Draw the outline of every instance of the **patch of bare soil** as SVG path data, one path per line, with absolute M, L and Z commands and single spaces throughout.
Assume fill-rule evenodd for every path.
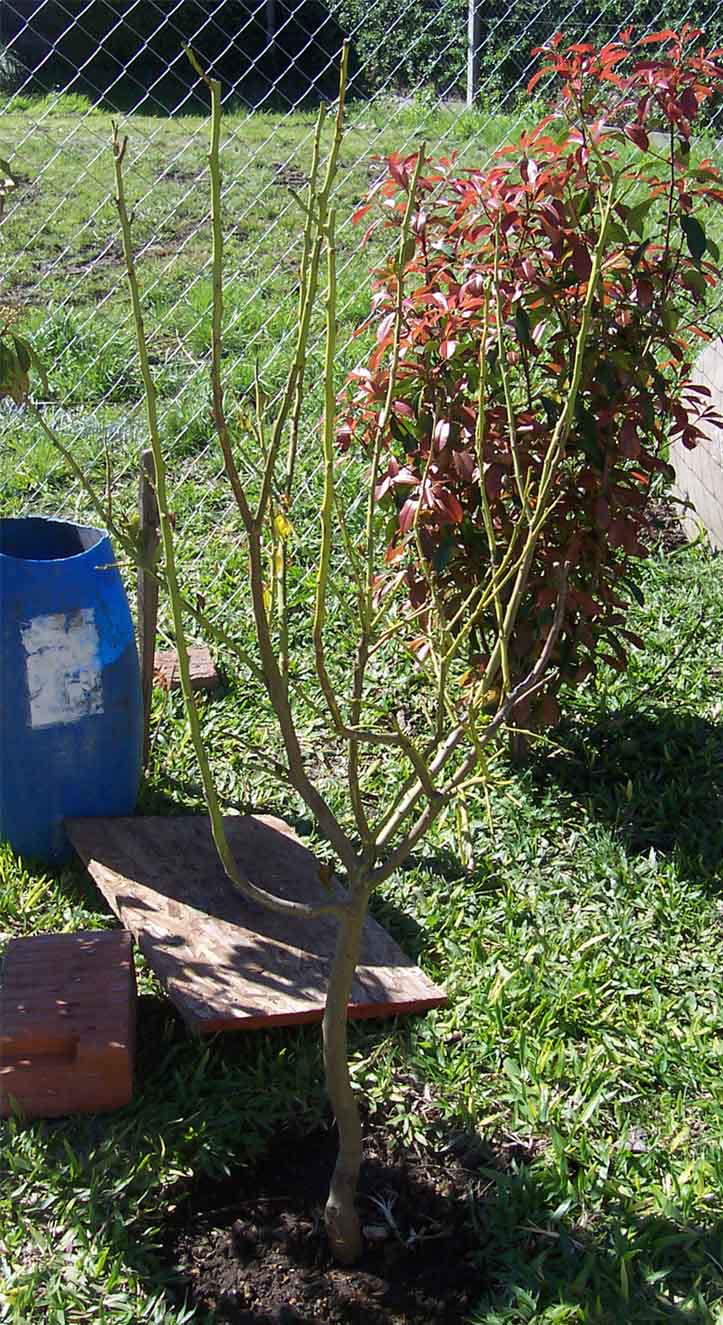
M 688 541 L 680 522 L 680 505 L 669 497 L 663 497 L 651 502 L 648 508 L 651 527 L 651 545 L 654 550 L 662 550 L 666 552 L 671 552 L 686 545 Z
M 323 1204 L 336 1149 L 335 1132 L 318 1131 L 308 1137 L 279 1136 L 256 1169 L 242 1170 L 223 1182 L 201 1181 L 179 1208 L 165 1234 L 165 1256 L 176 1272 L 179 1298 L 216 1312 L 217 1319 L 236 1325 L 461 1325 L 487 1286 L 483 1250 L 486 1240 L 479 1205 L 487 1184 L 480 1174 L 481 1155 L 474 1138 L 465 1134 L 424 1153 L 396 1148 L 392 1153 L 386 1128 L 367 1125 L 359 1202 L 366 1246 L 359 1264 L 347 1270 L 331 1262 L 323 1229 Z
M 273 162 L 272 165 L 275 177 L 273 183 L 288 186 L 298 189 L 305 187 L 308 182 L 308 177 L 304 171 L 284 163 Z

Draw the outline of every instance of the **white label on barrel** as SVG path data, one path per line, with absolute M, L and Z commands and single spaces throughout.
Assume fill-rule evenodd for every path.
M 25 653 L 32 728 L 38 728 L 73 723 L 83 717 L 103 713 L 102 673 L 99 655 L 99 639 L 92 608 L 83 608 L 71 613 L 48 614 L 37 617 L 21 625 L 22 640 Z

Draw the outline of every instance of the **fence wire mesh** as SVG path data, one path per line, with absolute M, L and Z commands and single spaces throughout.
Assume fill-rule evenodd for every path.
M 134 232 L 160 400 L 161 425 L 173 460 L 173 488 L 187 555 L 199 586 L 221 581 L 233 551 L 235 526 L 210 424 L 208 405 L 210 259 L 205 242 L 208 206 L 205 172 L 206 107 L 184 49 L 189 43 L 222 84 L 225 113 L 223 194 L 227 239 L 226 383 L 240 413 L 257 370 L 272 398 L 289 358 L 296 310 L 295 274 L 301 224 L 295 193 L 305 180 L 318 101 L 333 99 L 342 41 L 352 42 L 352 74 L 348 132 L 338 189 L 341 374 L 356 362 L 353 330 L 369 303 L 369 264 L 381 251 L 361 252 L 350 214 L 379 168 L 376 158 L 387 151 L 411 152 L 424 138 L 432 155 L 456 149 L 462 162 L 481 165 L 522 126 L 530 110 L 524 90 L 535 64 L 531 49 L 556 32 L 600 42 L 632 24 L 638 37 L 665 23 L 701 19 L 684 0 L 666 9 L 616 0 L 530 6 L 514 0 L 504 8 L 422 0 L 333 0 L 328 8 L 314 0 L 285 4 L 276 0 L 48 0 L 0 0 L 0 156 L 10 158 L 20 185 L 8 198 L 0 227 L 3 302 L 20 305 L 49 371 L 50 395 L 42 408 L 90 475 L 127 503 L 145 440 L 143 408 L 130 331 L 120 245 L 112 199 L 111 120 L 119 117 L 129 138 L 128 190 L 134 206 Z M 2 419 L 4 439 L 0 464 L 0 510 L 15 513 L 32 509 L 74 516 L 85 510 L 83 495 L 40 431 L 8 409 Z M 304 420 L 306 492 L 314 492 L 317 414 L 312 406 Z M 213 610 L 226 611 L 241 591 L 234 572 Z M 716 7 L 708 14 L 717 36 L 720 26 Z M 251 473 L 255 456 L 247 451 L 241 460 Z

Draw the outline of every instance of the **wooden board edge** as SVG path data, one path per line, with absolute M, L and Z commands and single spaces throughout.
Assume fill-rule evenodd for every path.
M 249 1031 L 317 1023 L 322 1023 L 323 1009 L 318 1007 L 304 1011 L 273 1013 L 249 1016 L 202 1018 L 184 1011 L 174 1003 L 184 1023 L 194 1034 L 209 1035 L 225 1032 Z M 441 990 L 436 993 L 404 1001 L 349 1004 L 348 1014 L 349 1020 L 388 1020 L 397 1016 L 419 1014 L 449 1005 L 449 997 Z

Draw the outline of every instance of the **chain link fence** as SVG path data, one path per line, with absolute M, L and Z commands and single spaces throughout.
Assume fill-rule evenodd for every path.
M 198 586 L 222 583 L 235 531 L 208 416 L 209 275 L 204 97 L 183 48 L 192 45 L 202 63 L 222 81 L 224 111 L 224 204 L 227 221 L 226 381 L 240 413 L 258 370 L 271 397 L 278 387 L 293 339 L 300 212 L 294 195 L 305 180 L 318 101 L 334 99 L 341 42 L 352 42 L 349 126 L 338 189 L 341 309 L 341 369 L 352 368 L 358 350 L 352 333 L 369 303 L 369 264 L 379 253 L 361 253 L 350 215 L 379 167 L 374 157 L 393 150 L 405 154 L 425 140 L 434 155 L 456 150 L 464 163 L 484 164 L 501 141 L 513 138 L 531 112 L 525 89 L 535 63 L 531 50 L 556 32 L 600 42 L 632 24 L 637 35 L 669 23 L 707 22 L 707 37 L 723 38 L 723 15 L 710 3 L 706 14 L 681 0 L 665 8 L 615 0 L 496 4 L 425 0 L 261 0 L 0 0 L 0 156 L 10 160 L 19 185 L 7 198 L 0 229 L 2 301 L 19 305 L 49 371 L 50 397 L 43 407 L 87 470 L 119 501 L 128 500 L 144 440 L 144 422 L 112 195 L 110 120 L 119 117 L 129 138 L 128 186 L 164 430 L 172 458 L 175 497 Z M 4 435 L 0 467 L 0 509 L 76 515 L 84 509 L 82 494 L 40 432 L 8 410 L 0 420 Z M 218 599 L 225 612 L 240 589 L 232 576 Z M 310 456 L 318 417 L 312 407 L 304 421 Z M 316 469 L 312 459 L 306 474 L 311 493 Z M 251 473 L 255 456 L 241 457 Z

